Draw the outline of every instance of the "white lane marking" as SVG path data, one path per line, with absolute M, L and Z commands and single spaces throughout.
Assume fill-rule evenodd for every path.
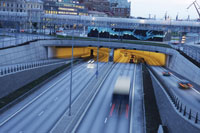
M 54 100 L 54 102 L 56 102 L 58 98 L 57 96 Z
M 191 87 L 191 89 L 195 91 L 196 93 L 200 94 L 200 92 L 195 89 L 196 88 Z
M 106 124 L 107 122 L 107 118 L 106 116 L 104 123 Z
M 41 111 L 38 115 L 39 116 L 41 116 L 44 112 L 45 111 Z
M 62 78 L 56 82 L 54 84 L 44 91 L 39 95 L 36 97 L 31 101 L 24 106 L 20 109 L 5 120 L 4 121 L 0 123 L 0 127 L 4 125 L 6 123 L 11 119 L 17 115 L 19 113 L 30 105 L 38 99 L 53 87 L 58 83 L 67 77 L 69 74 L 66 75 Z
M 176 76 L 175 75 L 171 73 L 172 76 L 178 80 L 181 81 L 181 79 Z
M 131 115 L 130 124 L 130 128 L 129 133 L 132 133 L 133 131 L 133 125 L 132 127 L 133 123 L 133 112 L 134 98 L 135 85 L 136 79 L 136 73 L 137 65 L 135 65 L 134 72 L 133 86 L 132 91 L 132 97 L 131 110 Z

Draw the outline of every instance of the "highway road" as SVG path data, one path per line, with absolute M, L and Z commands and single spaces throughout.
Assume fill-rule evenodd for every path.
M 166 69 L 162 67 L 152 67 L 153 69 L 159 76 L 163 81 L 163 82 L 174 95 L 180 100 L 183 105 L 184 108 L 186 104 L 187 110 L 188 113 L 190 108 L 191 109 L 192 109 L 193 116 L 195 116 L 197 111 L 198 113 L 200 110 L 200 86 L 196 85 L 196 84 L 191 82 L 191 83 L 193 86 L 192 88 L 188 89 L 183 89 L 179 88 L 178 83 L 180 80 L 185 79 L 185 78 L 179 75 L 174 72 L 172 72 L 171 76 L 164 76 L 163 77 L 162 72 L 166 71 Z M 192 80 L 191 78 L 190 80 Z
M 0 115 L 0 133 L 6 133 L 4 132 L 13 133 L 22 133 L 26 132 L 27 133 L 36 132 L 41 133 L 48 132 L 68 108 L 69 95 L 70 79 L 70 69 L 57 77 L 43 86 L 36 92 L 32 94 L 21 102 L 17 104 L 11 108 L 7 111 Z M 96 71 L 93 67 L 88 67 L 88 63 L 84 63 L 74 67 L 73 72 L 73 87 L 72 102 L 77 98 L 81 91 L 84 91 L 84 87 L 87 82 L 93 77 Z M 106 63 L 99 63 L 100 70 Z
M 143 132 L 143 114 L 141 98 L 141 75 L 140 77 L 141 71 L 141 66 L 133 64 L 117 63 L 114 67 L 112 71 L 109 75 L 107 79 L 104 83 L 99 93 L 93 102 L 89 109 L 78 128 L 76 132 L 79 133 L 128 133 L 130 128 L 130 124 L 133 126 L 131 130 L 133 131 L 137 131 L 138 133 Z M 112 96 L 114 88 L 116 81 L 119 76 L 123 76 L 130 77 L 131 79 L 131 89 L 134 88 L 134 91 L 130 91 L 133 96 L 134 100 L 132 99 L 129 105 L 126 101 L 121 100 L 117 101 L 112 101 Z M 130 122 L 130 118 L 132 117 L 134 119 Z M 129 58 L 121 58 L 125 60 Z M 130 107 L 132 106 L 133 108 Z

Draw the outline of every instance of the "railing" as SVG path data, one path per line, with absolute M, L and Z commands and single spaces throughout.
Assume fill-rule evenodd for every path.
M 30 69 L 34 69 L 40 67 L 51 65 L 63 63 L 67 63 L 69 61 L 64 60 L 66 61 L 62 60 L 44 60 L 40 61 L 37 61 L 26 63 L 12 65 L 8 66 L 4 66 L 0 67 L 0 77 L 1 77 L 14 73 Z
M 183 100 L 182 102 L 180 98 L 179 98 L 169 89 L 168 88 L 164 83 L 164 81 L 162 81 L 156 73 L 151 67 L 147 66 L 153 74 L 163 87 L 165 91 L 168 95 L 176 110 L 177 111 L 185 118 L 189 120 L 189 121 L 193 121 L 195 125 L 196 124 L 199 124 L 200 126 L 200 123 L 199 112 L 194 110 L 191 110 L 193 109 L 189 107 L 185 104 L 184 104 Z
M 23 44 L 27 42 L 28 42 L 40 39 L 50 39 L 55 37 L 51 36 L 36 34 L 30 34 L 26 33 L 28 34 L 16 33 L 1 33 L 0 35 L 5 36 L 5 37 L 0 39 L 0 48 L 4 48 L 16 46 Z M 9 37 L 6 37 L 7 36 Z
M 200 48 L 196 48 L 198 47 L 184 45 L 183 47 L 182 45 L 183 49 L 181 49 L 182 51 L 183 52 L 190 57 L 200 63 Z
M 171 47 L 186 54 L 186 55 L 190 57 L 194 60 L 200 63 L 200 44 L 199 47 L 187 45 L 171 45 Z

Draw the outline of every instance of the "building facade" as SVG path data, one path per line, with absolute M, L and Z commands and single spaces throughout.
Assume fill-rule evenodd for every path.
M 130 17 L 130 8 L 131 4 L 132 3 L 128 2 L 128 0 L 108 0 L 110 1 L 110 5 L 111 11 L 113 15 L 113 16 L 118 17 Z
M 41 12 L 43 11 L 43 2 L 40 0 L 1 0 L 0 3 L 0 11 L 18 12 L 27 12 L 32 10 Z
M 88 10 L 91 11 L 101 12 L 107 14 L 107 16 L 114 17 L 130 17 L 130 2 L 127 1 L 129 0 L 79 0 L 80 3 L 83 3 Z M 99 12 L 97 15 L 100 14 Z
M 83 6 L 85 5 L 80 4 L 78 1 L 74 0 L 44 0 L 44 11 L 46 14 L 50 14 L 67 15 L 88 15 L 88 10 Z
M 8 13 L 7 19 L 8 18 L 9 18 L 6 23 L 4 22 L 0 22 L 0 23 L 6 27 L 10 27 L 15 28 L 19 30 L 22 29 L 31 29 L 35 28 L 36 29 L 40 27 L 41 25 L 42 17 L 41 17 L 43 14 L 43 1 L 39 0 L 0 0 L 0 12 L 3 12 Z M 26 16 L 27 17 L 20 22 L 18 23 L 13 23 L 13 18 L 10 18 L 9 14 L 13 14 L 14 13 L 19 13 L 22 15 Z M 31 23 L 34 21 L 36 23 Z M 23 31 L 25 30 L 21 30 Z

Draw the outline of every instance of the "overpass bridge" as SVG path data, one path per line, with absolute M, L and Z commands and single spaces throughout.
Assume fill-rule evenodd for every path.
M 126 18 L 120 19 L 122 18 L 102 17 L 81 16 L 65 15 L 41 14 L 38 15 L 40 16 L 33 16 L 27 13 L 9 12 L 4 11 L 0 11 L 0 21 L 5 23 L 8 22 L 14 22 L 17 24 L 15 25 L 20 25 L 21 27 L 26 28 L 32 24 L 34 23 L 38 23 L 39 27 L 38 28 L 42 29 L 42 26 L 47 26 L 52 27 L 56 25 L 59 27 L 64 27 L 70 25 L 74 26 L 74 25 L 82 27 L 93 27 L 114 28 L 125 29 L 138 30 L 148 30 L 165 31 L 169 31 L 186 33 L 188 32 L 199 33 L 200 31 L 200 22 L 194 21 L 185 21 L 165 20 L 158 20 L 140 19 Z

